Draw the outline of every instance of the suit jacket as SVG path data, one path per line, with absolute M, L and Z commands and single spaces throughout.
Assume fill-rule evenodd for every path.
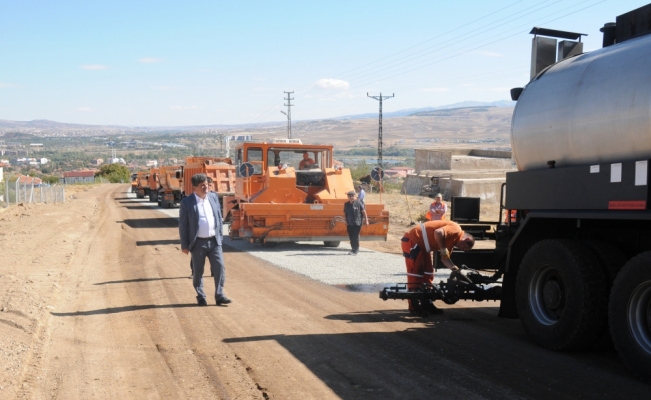
M 182 249 L 192 250 L 196 241 L 199 227 L 199 216 L 196 198 L 194 193 L 182 199 L 180 204 L 179 217 L 179 232 Z M 209 192 L 207 196 L 213 212 L 215 219 L 216 240 L 218 245 L 222 245 L 222 215 L 218 197 L 214 192 Z

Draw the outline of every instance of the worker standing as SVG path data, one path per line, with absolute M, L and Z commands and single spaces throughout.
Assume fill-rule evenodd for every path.
M 473 236 L 464 232 L 458 224 L 450 221 L 429 221 L 421 224 L 406 232 L 402 239 L 402 248 L 405 259 L 407 274 L 408 290 L 413 291 L 419 289 L 424 283 L 433 283 L 434 271 L 430 253 L 438 251 L 443 264 L 452 271 L 459 271 L 458 267 L 454 265 L 450 258 L 450 254 L 455 246 L 462 251 L 470 250 L 474 244 Z M 419 300 L 409 299 L 409 311 L 418 314 L 423 311 L 431 313 L 438 313 L 442 312 L 430 300 L 421 305 Z
M 352 255 L 357 255 L 359 251 L 359 239 L 362 226 L 362 216 L 364 217 L 366 225 L 369 225 L 367 216 L 364 204 L 355 199 L 355 191 L 348 191 L 347 196 L 349 201 L 344 204 L 344 214 L 351 246 L 351 251 L 347 254 Z
M 447 204 L 442 201 L 442 194 L 438 193 L 435 197 L 435 201 L 431 203 L 429 211 L 427 214 L 427 219 L 433 221 L 438 221 L 445 220 L 445 215 L 447 212 Z
M 363 189 L 362 185 L 358 185 L 357 188 L 357 198 L 365 207 L 365 192 Z

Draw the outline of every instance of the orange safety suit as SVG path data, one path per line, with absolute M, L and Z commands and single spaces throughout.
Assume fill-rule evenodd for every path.
M 402 239 L 402 249 L 407 271 L 407 283 L 408 290 L 412 291 L 416 290 L 425 283 L 433 283 L 434 271 L 430 252 L 440 250 L 435 240 L 434 231 L 440 228 L 444 230 L 444 236 L 445 246 L 451 253 L 455 244 L 461 239 L 464 233 L 459 225 L 451 221 L 430 221 L 419 225 L 406 232 Z M 409 300 L 409 309 L 414 312 L 414 308 L 411 300 Z M 427 246 L 423 237 L 423 227 L 427 238 Z

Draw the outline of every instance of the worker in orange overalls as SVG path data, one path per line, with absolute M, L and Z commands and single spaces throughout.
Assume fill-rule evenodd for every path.
M 433 283 L 434 271 L 432 263 L 431 252 L 439 251 L 442 263 L 453 271 L 460 271 L 449 258 L 454 246 L 463 251 L 470 250 L 474 244 L 473 236 L 464 232 L 458 224 L 450 221 L 429 221 L 421 224 L 406 232 L 402 239 L 402 248 L 405 259 L 407 274 L 408 290 L 412 291 L 416 290 L 425 283 Z M 409 311 L 415 314 L 425 311 L 433 314 L 442 312 L 430 301 L 421 305 L 419 300 L 409 299 Z

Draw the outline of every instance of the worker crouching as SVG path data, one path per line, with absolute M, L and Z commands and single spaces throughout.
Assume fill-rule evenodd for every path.
M 430 253 L 438 251 L 443 265 L 453 271 L 459 271 L 458 267 L 454 265 L 450 258 L 454 246 L 463 251 L 470 250 L 474 244 L 473 236 L 464 232 L 458 224 L 450 221 L 431 221 L 420 224 L 405 233 L 402 239 L 402 249 L 407 271 L 408 290 L 413 291 L 418 290 L 425 283 L 432 284 L 434 276 L 434 270 Z M 419 300 L 409 299 L 409 311 L 414 314 L 420 314 L 424 311 L 431 313 L 442 313 L 430 300 L 421 305 Z

